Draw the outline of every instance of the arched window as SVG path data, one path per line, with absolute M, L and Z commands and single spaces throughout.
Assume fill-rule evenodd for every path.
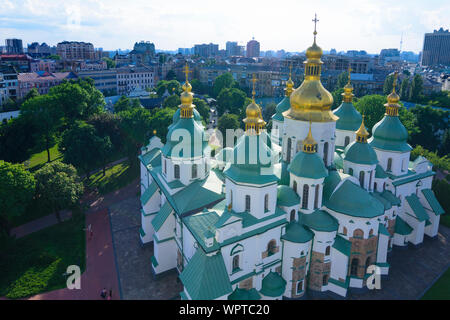
M 324 147 L 324 151 L 323 158 L 325 166 L 328 166 L 328 142 L 325 142 Z
M 289 163 L 291 159 L 291 151 L 292 143 L 291 138 L 288 138 L 287 144 L 286 157 L 286 162 Z
M 329 246 L 327 246 L 325 252 L 325 256 L 329 256 L 330 254 L 331 247 Z
M 294 221 L 295 219 L 295 215 L 296 211 L 294 208 L 292 211 L 291 209 L 290 217 L 290 221 Z
M 350 142 L 350 137 L 348 136 L 345 137 L 344 147 L 346 147 Z
M 303 290 L 303 281 L 299 281 L 297 284 L 297 294 L 301 293 Z
M 233 271 L 236 271 L 240 269 L 239 260 L 239 255 L 235 255 L 233 258 L 232 267 Z
M 351 263 L 350 274 L 352 276 L 357 276 L 359 264 L 359 260 L 357 258 L 353 258 Z
M 386 183 L 383 183 L 383 191 L 387 190 L 386 189 Z
M 374 190 L 377 191 L 377 184 L 375 181 L 374 186 Z
M 267 248 L 268 256 L 270 256 L 276 253 L 277 248 L 276 245 L 276 241 L 277 240 L 273 239 L 268 243 Z
M 371 189 L 372 183 L 372 181 L 373 171 L 370 171 L 369 174 L 369 184 L 368 188 Z
M 388 158 L 387 167 L 387 171 L 392 171 L 392 158 Z
M 303 209 L 307 209 L 308 207 L 308 202 L 309 190 L 309 186 L 305 184 L 303 188 L 303 192 L 302 207 Z
M 366 261 L 365 266 L 365 273 L 367 273 L 367 270 L 368 268 L 371 264 L 371 257 L 369 256 Z
M 328 275 L 324 275 L 323 278 L 323 286 L 326 286 L 328 283 Z
M 174 175 L 175 179 L 180 179 L 180 169 L 179 165 L 174 165 Z
M 355 229 L 357 230 L 354 230 L 353 235 L 354 238 L 362 238 L 364 237 L 364 233 L 363 230 L 359 229 Z
M 365 173 L 364 171 L 360 171 L 359 176 L 360 185 L 363 189 L 364 187 L 365 177 Z
M 320 186 L 318 183 L 315 188 L 315 195 L 314 204 L 314 208 L 317 209 L 319 205 L 319 196 Z
M 197 164 L 193 164 L 192 167 L 192 176 L 193 180 L 195 178 L 197 178 Z
M 248 212 L 250 212 L 251 206 L 250 197 L 251 196 L 247 195 L 245 197 L 245 210 Z
M 293 188 L 294 192 L 298 193 L 297 192 L 297 183 L 294 179 L 293 184 Z
M 167 161 L 168 160 L 164 159 L 164 173 L 167 174 Z
M 348 232 L 346 227 L 344 227 L 343 230 L 343 234 L 346 235 L 347 235 Z
M 373 236 L 373 229 L 371 229 L 369 233 L 369 237 Z
M 266 212 L 269 211 L 269 196 L 267 193 L 264 198 L 264 209 Z
M 234 191 L 230 190 L 230 201 L 229 203 L 232 207 L 233 199 L 233 192 Z
M 349 175 L 353 176 L 353 169 L 351 168 L 350 167 L 348 173 L 349 171 Z

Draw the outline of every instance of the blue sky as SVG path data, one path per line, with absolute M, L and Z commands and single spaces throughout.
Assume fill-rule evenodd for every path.
M 218 43 L 220 48 L 224 48 L 226 40 L 237 41 L 244 44 L 253 37 L 261 43 L 261 50 L 304 51 L 312 42 L 314 12 L 318 13 L 318 43 L 325 51 L 335 47 L 338 51 L 356 49 L 377 53 L 383 48 L 398 48 L 403 32 L 403 50 L 419 52 L 422 48 L 424 33 L 443 27 L 450 28 L 450 2 L 442 0 L 390 0 L 344 0 L 340 1 L 324 0 L 245 1 L 239 0 L 216 1 L 212 0 L 171 1 L 153 0 L 74 0 L 70 1 L 54 0 L 0 0 L 0 41 L 10 37 L 22 38 L 26 44 L 34 41 L 45 42 L 52 45 L 64 40 L 90 41 L 97 47 L 102 47 L 106 50 L 131 48 L 135 41 L 146 40 L 154 42 L 158 49 L 175 50 L 180 47 L 192 47 L 194 43 Z

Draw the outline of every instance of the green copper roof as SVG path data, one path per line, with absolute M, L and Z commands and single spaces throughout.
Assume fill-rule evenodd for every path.
M 436 215 L 440 215 L 445 213 L 444 209 L 442 207 L 436 198 L 434 192 L 430 189 L 422 189 L 421 191 L 424 196 L 426 200 L 429 204 L 433 211 Z
M 285 291 L 286 285 L 286 280 L 283 279 L 278 273 L 270 271 L 267 275 L 266 275 L 262 281 L 262 286 L 260 292 L 262 294 L 265 296 L 273 297 L 277 297 L 283 295 Z
M 172 207 L 171 207 L 169 202 L 167 201 L 161 208 L 157 215 L 155 217 L 152 221 L 152 225 L 153 225 L 155 231 L 158 231 L 164 223 L 169 216 L 172 211 Z
M 362 117 L 360 113 L 355 109 L 352 103 L 347 102 L 343 102 L 337 109 L 332 112 L 339 117 L 336 123 L 336 129 L 341 130 L 356 131 L 360 126 L 362 121 Z
M 277 204 L 278 206 L 282 206 L 289 207 L 297 205 L 300 203 L 300 198 L 296 192 L 294 192 L 294 190 L 287 186 L 283 185 L 279 185 L 277 188 Z
M 297 243 L 305 243 L 310 241 L 313 237 L 314 236 L 312 232 L 306 228 L 300 223 L 296 221 L 291 221 L 286 227 L 286 232 L 281 237 L 281 239 L 292 242 Z
M 150 199 L 156 191 L 158 189 L 156 183 L 151 183 L 146 190 L 145 190 L 140 199 L 142 205 L 145 205 Z
M 390 237 L 390 234 L 386 228 L 384 224 L 380 223 L 379 224 L 379 233 L 387 236 Z
M 276 107 L 276 111 L 274 115 L 272 117 L 273 120 L 277 120 L 283 122 L 284 120 L 283 112 L 284 112 L 290 109 L 290 98 L 286 96 L 285 96 Z
M 301 177 L 314 179 L 318 179 L 326 177 L 328 175 L 328 171 L 325 166 L 322 158 L 316 153 L 306 153 L 300 150 L 295 156 L 288 167 L 288 171 L 298 177 Z
M 347 256 L 350 256 L 351 252 L 351 242 L 347 240 L 341 236 L 337 235 L 334 242 L 333 247 L 334 248 L 340 252 Z
M 220 150 L 219 153 L 216 154 L 215 159 L 222 162 L 227 162 L 231 161 L 233 154 L 233 148 L 228 147 Z
M 249 290 L 236 287 L 236 288 L 233 292 L 233 293 L 228 296 L 228 300 L 260 300 L 261 298 L 260 294 L 258 292 L 255 288 L 253 288 Z
M 370 145 L 375 148 L 383 150 L 402 152 L 407 152 L 412 150 L 411 146 L 407 142 L 408 137 L 408 133 L 406 129 L 400 121 L 399 117 L 386 115 L 385 114 L 384 118 L 373 127 L 372 132 L 373 136 L 369 140 Z
M 219 219 L 219 217 L 217 213 L 213 211 L 209 211 L 196 214 L 192 215 L 185 218 L 183 220 L 185 224 L 194 236 L 199 242 L 202 246 L 204 243 L 204 238 L 215 234 L 215 225 Z M 213 243 L 216 243 L 215 239 Z
M 429 217 L 425 210 L 420 202 L 420 201 L 416 194 L 412 194 L 409 196 L 405 197 L 405 198 L 412 210 L 416 218 L 420 221 L 425 221 L 429 219 Z
M 381 193 L 381 195 L 382 197 L 390 202 L 392 206 L 399 206 L 401 203 L 400 199 L 394 195 L 391 191 L 385 190 Z
M 206 255 L 200 247 L 190 260 L 179 277 L 190 297 L 194 300 L 210 300 L 215 299 L 227 294 L 231 293 L 232 289 L 226 268 L 223 259 L 222 255 L 220 252 L 211 256 Z
M 377 165 L 375 171 L 375 178 L 383 179 L 388 178 L 387 174 L 386 173 L 382 167 L 378 164 Z
M 373 149 L 370 144 L 354 141 L 345 148 L 345 156 L 344 160 L 349 161 L 353 163 L 367 165 L 373 165 L 378 163 L 377 155 Z
M 391 176 L 391 179 L 396 180 L 391 183 L 395 186 L 398 186 L 404 184 L 414 181 L 415 181 L 431 176 L 435 175 L 435 172 L 433 171 L 427 171 L 423 173 L 419 174 L 417 174 L 413 171 L 409 171 L 406 178 L 399 179 L 399 177 Z
M 168 127 L 169 129 L 175 125 L 178 121 L 180 118 L 180 108 L 178 108 L 174 114 L 172 120 L 172 124 Z M 202 125 L 202 119 L 200 114 L 195 107 L 193 110 L 194 120 L 201 125 Z
M 413 228 L 399 216 L 397 216 L 395 226 L 395 233 L 399 234 L 400 235 L 410 235 L 413 230 Z
M 290 182 L 290 176 L 288 170 L 288 164 L 284 161 L 282 159 L 281 164 L 281 171 L 279 184 L 288 186 Z
M 156 148 L 138 157 L 145 166 L 151 165 L 152 167 L 156 167 L 161 165 L 161 150 Z
M 324 203 L 326 207 L 337 212 L 355 217 L 368 218 L 373 218 L 382 215 L 384 212 L 384 206 L 378 200 L 371 196 L 368 192 L 349 180 L 345 180 L 338 189 L 333 192 L 331 196 L 329 195 L 329 191 L 324 188 Z
M 202 127 L 192 118 L 181 118 L 178 122 L 171 127 L 167 135 L 166 143 L 162 149 L 162 153 L 167 157 L 189 158 L 204 156 L 204 151 L 208 145 L 208 140 Z M 175 146 L 177 150 L 174 150 Z
M 343 167 L 343 158 L 338 154 L 340 153 L 334 152 L 334 155 L 333 162 L 337 170 L 338 169 L 343 169 L 344 165 Z
M 372 195 L 384 205 L 385 210 L 388 210 L 392 208 L 392 205 L 390 201 L 384 198 L 381 194 L 382 193 L 377 192 L 373 192 Z
M 301 223 L 316 231 L 329 232 L 337 231 L 339 224 L 337 220 L 327 212 L 322 210 L 317 210 L 312 213 L 308 214 L 303 213 L 300 217 Z

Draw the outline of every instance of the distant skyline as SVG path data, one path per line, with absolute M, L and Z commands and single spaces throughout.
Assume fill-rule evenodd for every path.
M 413 51 L 417 53 L 422 50 L 424 34 L 440 28 L 449 29 L 450 2 L 442 0 L 406 0 L 391 1 L 346 0 L 340 1 L 322 0 L 310 1 L 288 0 L 280 2 L 262 0 L 258 1 L 245 1 L 229 0 L 219 6 L 216 1 L 164 1 L 136 0 L 125 2 L 117 0 L 75 0 L 68 2 L 56 0 L 1 0 L 0 5 L 0 31 L 2 46 L 5 38 L 21 38 L 25 44 L 37 41 L 55 45 L 63 40 L 92 42 L 96 48 L 101 47 L 105 50 L 131 49 L 135 43 L 142 40 L 153 42 L 158 50 L 176 50 L 180 48 L 189 48 L 196 44 L 212 42 L 218 44 L 220 49 L 225 49 L 225 41 L 237 41 L 243 46 L 253 37 L 260 42 L 262 51 L 283 49 L 289 52 L 301 52 L 311 45 L 313 38 L 313 14 L 319 15 L 317 44 L 327 51 L 334 47 L 337 51 L 364 50 L 370 53 L 379 53 L 382 48 L 399 48 L 403 33 L 403 51 Z

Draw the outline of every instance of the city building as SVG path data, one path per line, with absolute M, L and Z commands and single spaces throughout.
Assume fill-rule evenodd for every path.
M 22 41 L 21 39 L 7 39 L 6 38 L 5 43 L 6 54 L 17 55 L 24 54 Z
M 218 55 L 219 48 L 218 44 L 215 44 L 211 43 L 209 44 L 198 44 L 194 46 L 194 54 L 199 56 L 205 58 L 213 57 Z
M 57 44 L 56 50 L 58 55 L 64 60 L 97 60 L 101 58 L 100 52 L 96 52 L 92 43 L 79 42 L 75 41 L 64 41 Z
M 34 58 L 40 58 L 49 56 L 53 54 L 56 54 L 56 48 L 52 47 L 51 47 L 45 43 L 40 44 L 37 42 L 33 42 L 27 46 L 27 54 Z
M 0 64 L 0 75 L 2 75 L 4 86 L 6 89 L 7 99 L 11 99 L 15 101 L 17 100 L 18 96 L 18 91 L 19 87 L 18 80 L 18 73 L 15 67 L 11 65 L 7 64 Z
M 134 47 L 133 49 L 129 54 L 131 60 L 134 65 L 149 65 L 154 57 L 155 57 L 155 46 L 153 43 L 141 41 L 142 42 L 136 43 L 135 42 Z
M 153 69 L 149 67 L 124 67 L 116 69 L 117 75 L 116 79 L 117 85 L 117 95 L 124 95 L 128 94 L 134 90 L 138 87 L 142 89 L 152 89 L 155 85 L 155 78 Z
M 245 131 L 232 148 L 223 148 L 213 160 L 209 158 L 208 138 L 194 105 L 192 88 L 186 76 L 179 109 L 175 114 L 164 144 L 155 135 L 141 151 L 141 221 L 140 238 L 143 244 L 153 242 L 153 255 L 149 263 L 155 276 L 175 269 L 183 285 L 182 300 L 214 299 L 235 300 L 262 299 L 301 299 L 308 290 L 310 296 L 322 297 L 329 293 L 346 297 L 349 290 L 367 288 L 370 274 L 388 275 L 390 270 L 388 253 L 394 248 L 421 244 L 425 235 L 436 238 L 440 217 L 444 212 L 431 189 L 434 173 L 429 162 L 422 156 L 410 162 L 411 148 L 407 142 L 408 134 L 398 116 L 400 106 L 395 84 L 386 104 L 386 115 L 373 127 L 371 139 L 352 102 L 353 90 L 350 80 L 345 89 L 343 103 L 334 113 L 330 110 L 334 98 L 321 84 L 322 50 L 316 43 L 316 32 L 314 32 L 314 43 L 306 52 L 305 78 L 301 85 L 290 93 L 289 100 L 284 98 L 281 145 L 277 145 L 277 139 L 270 139 L 261 115 L 261 109 L 255 102 L 255 78 L 253 82 L 253 100 L 246 108 Z M 287 82 L 287 92 L 291 87 L 293 82 Z
M 9 64 L 15 67 L 18 71 L 19 72 L 30 72 L 31 68 L 31 63 L 33 59 L 29 56 L 25 54 L 7 54 L 3 55 L 0 55 L 0 62 L 3 63 Z
M 226 43 L 226 55 L 227 57 L 236 56 L 240 56 L 241 54 L 241 50 L 238 44 L 238 42 L 234 42 L 228 41 Z
M 117 72 L 116 69 L 112 69 L 108 70 L 103 70 L 81 71 L 77 73 L 79 78 L 91 78 L 94 82 L 94 86 L 103 93 L 109 95 L 113 95 L 117 94 L 118 90 Z
M 450 65 L 450 34 L 449 29 L 445 30 L 442 27 L 438 30 L 434 30 L 433 33 L 426 33 L 424 38 L 424 42 L 421 62 L 422 66 Z
M 253 38 L 253 39 L 248 42 L 247 45 L 246 56 L 249 57 L 259 57 L 260 55 L 260 43 Z
M 8 95 L 8 90 L 6 86 L 6 82 L 4 81 L 4 77 L 2 73 L 0 73 L 0 107 L 5 104 L 8 100 L 9 96 Z
M 52 73 L 45 71 L 38 71 L 40 72 L 28 73 L 19 73 L 17 77 L 19 89 L 18 99 L 23 99 L 31 89 L 36 88 L 40 94 L 47 94 L 51 88 L 60 84 L 65 80 L 76 79 L 77 77 L 75 73 L 69 72 L 62 72 Z

